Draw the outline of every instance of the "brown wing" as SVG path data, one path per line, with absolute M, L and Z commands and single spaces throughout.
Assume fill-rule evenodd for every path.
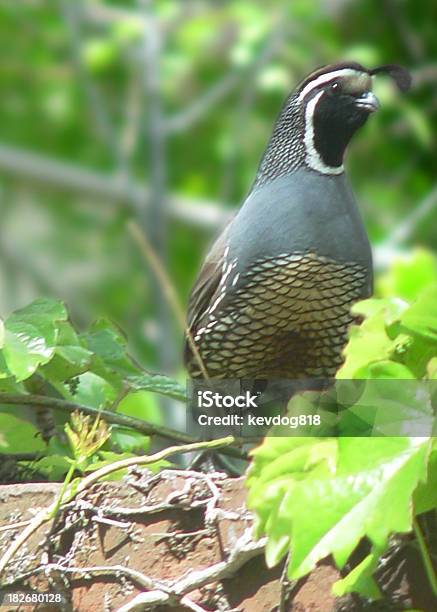
M 221 279 L 224 255 L 227 244 L 227 240 L 229 225 L 228 225 L 213 245 L 207 256 L 191 291 L 188 308 L 187 321 L 188 329 L 193 337 L 196 330 L 199 326 L 215 294 Z M 192 353 L 190 345 L 185 337 L 184 348 L 184 360 L 187 365 L 191 359 Z

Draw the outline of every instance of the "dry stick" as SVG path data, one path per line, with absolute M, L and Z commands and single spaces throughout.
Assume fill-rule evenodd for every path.
M 205 608 L 194 602 L 186 596 L 181 599 L 179 603 L 185 607 L 193 612 L 207 612 L 206 608 Z
M 15 578 L 12 584 L 8 584 L 9 587 L 30 577 L 34 576 L 40 572 L 44 572 L 46 575 L 53 571 L 57 571 L 66 574 L 76 574 L 88 576 L 105 576 L 124 575 L 133 582 L 146 589 L 156 588 L 158 587 L 164 590 L 166 586 L 138 571 L 122 565 L 79 567 L 69 567 L 65 566 L 60 563 L 49 563 L 41 566 L 21 574 Z
M 129 221 L 128 226 L 129 230 L 145 258 L 150 265 L 175 316 L 182 330 L 185 331 L 191 349 L 205 379 L 209 380 L 209 376 L 202 359 L 196 346 L 190 330 L 187 327 L 185 323 L 185 314 L 180 304 L 173 285 L 170 280 L 162 264 L 144 233 L 141 230 L 138 224 L 134 221 Z
M 11 530 L 16 530 L 27 525 L 31 522 L 31 519 L 7 525 L 5 525 L 0 527 L 0 533 L 3 532 Z
M 172 599 L 182 603 L 188 594 L 204 586 L 233 576 L 244 565 L 254 557 L 262 553 L 266 544 L 266 537 L 254 542 L 250 534 L 250 530 L 246 530 L 238 539 L 228 558 L 218 562 L 212 566 L 196 571 L 191 570 L 186 576 L 179 579 L 170 585 L 170 593 L 157 590 L 140 593 L 116 612 L 131 612 L 144 609 L 146 605 L 171 603 Z
M 182 432 L 119 413 L 115 413 L 79 404 L 62 399 L 32 394 L 18 394 L 0 393 L 0 403 L 5 404 L 35 406 L 42 406 L 71 413 L 77 410 L 89 415 L 103 418 L 106 422 L 133 429 L 147 435 L 156 435 L 177 442 L 184 444 L 198 443 L 198 440 Z M 230 448 L 224 448 L 222 452 L 230 456 L 247 459 L 247 454 L 237 448 L 232 447 Z M 235 438 L 237 444 L 241 444 L 242 440 Z
M 177 453 L 187 453 L 204 449 L 214 449 L 228 446 L 234 443 L 235 439 L 230 436 L 228 437 L 213 441 L 169 447 L 152 455 L 144 457 L 134 457 L 118 461 L 103 467 L 84 478 L 78 483 L 74 482 L 69 485 L 64 494 L 64 498 L 61 503 L 69 502 L 92 485 L 102 478 L 117 470 L 128 468 L 132 466 L 148 465 L 167 458 L 167 457 Z M 59 504 L 59 500 L 57 498 L 49 507 L 42 510 L 33 518 L 31 522 L 16 538 L 0 560 L 0 575 L 21 547 L 32 535 L 38 528 L 51 519 L 52 514 Z

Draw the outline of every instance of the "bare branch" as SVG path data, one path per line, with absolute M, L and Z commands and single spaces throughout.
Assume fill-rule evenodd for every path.
M 95 202 L 97 198 L 105 203 L 112 202 L 123 204 L 137 212 L 139 206 L 149 205 L 150 192 L 147 186 L 132 180 L 126 180 L 117 175 L 108 175 L 39 155 L 29 151 L 24 151 L 0 143 L 0 170 L 5 174 L 20 178 L 25 181 L 47 187 L 60 189 L 89 196 Z M 230 219 L 231 213 L 222 207 L 220 203 L 207 200 L 188 198 L 176 195 L 169 195 L 168 214 L 171 219 L 188 223 L 194 226 L 216 229 L 222 227 Z
M 132 612 L 136 610 L 143 610 L 146 604 L 162 604 L 175 599 L 182 602 L 188 594 L 204 586 L 233 576 L 244 565 L 253 558 L 261 554 L 264 550 L 266 542 L 266 537 L 254 542 L 251 533 L 252 529 L 246 529 L 242 536 L 237 540 L 233 549 L 228 558 L 202 570 L 198 571 L 191 571 L 187 577 L 178 580 L 170 586 L 168 591 L 165 594 L 162 589 L 142 593 L 135 597 L 127 604 L 119 608 L 118 612 Z
M 180 303 L 174 287 L 170 280 L 162 263 L 149 242 L 144 232 L 142 232 L 138 224 L 132 221 L 129 226 L 129 230 L 140 248 L 146 260 L 151 267 L 154 273 L 161 290 L 162 295 L 166 298 L 168 304 L 172 310 L 181 330 L 186 334 L 188 342 L 198 364 L 204 378 L 209 381 L 209 376 L 200 354 L 191 333 L 186 324 L 185 313 Z
M 146 435 L 156 435 L 183 444 L 197 443 L 198 440 L 182 432 L 119 413 L 112 412 L 78 404 L 62 399 L 39 395 L 29 394 L 18 394 L 0 393 L 0 403 L 4 404 L 34 406 L 41 406 L 70 413 L 78 410 L 84 413 L 95 417 L 100 416 L 105 422 L 114 424 L 133 429 Z M 246 454 L 237 448 L 224 448 L 222 452 L 231 456 L 245 459 Z

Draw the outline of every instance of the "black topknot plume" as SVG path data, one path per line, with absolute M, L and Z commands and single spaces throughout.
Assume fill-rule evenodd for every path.
M 406 69 L 398 65 L 394 64 L 385 64 L 377 67 L 369 71 L 369 75 L 382 74 L 386 74 L 392 78 L 395 82 L 397 86 L 400 91 L 405 92 L 409 90 L 412 82 L 412 78 L 410 72 Z

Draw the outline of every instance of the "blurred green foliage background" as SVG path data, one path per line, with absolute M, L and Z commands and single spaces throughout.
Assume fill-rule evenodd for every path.
M 378 271 L 401 252 L 419 244 L 435 250 L 437 242 L 436 124 L 437 114 L 437 4 L 431 0 L 328 0 L 320 3 L 307 0 L 257 2 L 246 0 L 161 0 L 153 1 L 3 0 L 0 7 L 0 308 L 1 316 L 41 295 L 65 299 L 76 324 L 83 327 L 98 316 L 107 315 L 127 333 L 134 355 L 154 370 L 181 372 L 181 327 L 167 305 L 162 288 L 128 226 L 128 220 L 140 227 L 163 264 L 183 306 L 205 249 L 249 188 L 281 103 L 300 78 L 319 65 L 343 59 L 353 59 L 370 66 L 390 62 L 401 63 L 412 71 L 415 85 L 407 96 L 400 96 L 387 79 L 379 78 L 374 87 L 383 107 L 353 142 L 347 165 L 375 251 Z

